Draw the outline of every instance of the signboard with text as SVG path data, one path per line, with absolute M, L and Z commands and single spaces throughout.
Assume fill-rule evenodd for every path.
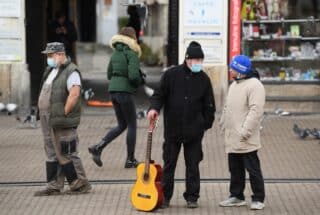
M 20 29 L 19 19 L 13 18 L 0 18 L 0 38 L 17 38 L 15 39 L 21 38 L 21 34 Z
M 227 30 L 226 25 L 228 17 L 227 14 L 228 1 L 220 0 L 190 0 L 186 1 L 180 0 L 180 22 L 179 39 L 180 43 L 179 52 L 179 62 L 183 62 L 185 51 L 190 42 L 194 40 L 200 43 L 204 51 L 205 55 L 204 63 L 207 65 L 225 64 L 226 60 L 226 48 Z
M 0 0 L 0 63 L 17 62 L 25 62 L 25 49 L 26 51 L 25 42 L 25 30 L 24 19 L 25 14 L 22 8 L 24 8 L 24 0 Z
M 20 40 L 0 40 L 0 61 L 22 61 L 23 55 L 23 48 L 22 41 Z
M 241 50 L 241 0 L 231 0 L 230 5 L 230 9 L 229 38 L 229 61 L 236 55 L 240 54 Z
M 185 6 L 184 7 L 184 25 L 187 26 L 191 26 L 208 25 L 206 26 L 215 25 L 222 25 L 223 9 L 223 1 L 219 0 L 189 0 L 184 2 Z
M 0 3 L 0 17 L 20 17 L 21 15 L 21 0 L 1 0 Z

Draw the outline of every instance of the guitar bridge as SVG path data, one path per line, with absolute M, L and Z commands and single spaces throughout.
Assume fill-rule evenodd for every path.
M 151 196 L 149 195 L 144 194 L 140 193 L 138 193 L 137 196 L 143 198 L 147 199 L 151 199 Z

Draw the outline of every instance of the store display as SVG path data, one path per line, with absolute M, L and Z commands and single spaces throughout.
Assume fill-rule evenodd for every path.
M 276 20 L 280 19 L 280 13 L 279 4 L 278 0 L 273 0 L 272 5 L 271 19 Z
M 314 17 L 309 15 L 304 18 L 298 17 L 294 19 L 294 12 L 289 10 L 289 6 L 290 0 L 243 0 L 241 9 L 242 27 L 242 40 L 241 47 L 242 53 L 250 57 L 254 65 L 261 74 L 262 80 L 301 81 L 320 80 L 320 19 Z
M 296 25 L 291 25 L 290 28 L 290 34 L 288 34 L 292 37 L 299 37 L 300 35 L 300 29 L 299 25 L 294 24 Z

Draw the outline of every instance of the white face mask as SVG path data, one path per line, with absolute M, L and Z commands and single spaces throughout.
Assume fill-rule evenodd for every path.
M 47 58 L 47 63 L 49 67 L 55 68 L 57 65 L 57 64 L 54 59 L 55 58 L 50 57 L 52 58 Z
M 198 73 L 202 70 L 203 66 L 202 64 L 193 64 L 192 63 L 191 70 L 193 73 Z

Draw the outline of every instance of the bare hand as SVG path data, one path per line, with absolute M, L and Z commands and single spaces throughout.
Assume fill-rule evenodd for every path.
M 61 27 L 61 32 L 65 34 L 67 34 L 67 29 L 65 27 Z
M 156 110 L 152 109 L 148 112 L 148 113 L 147 117 L 149 121 L 153 121 L 157 118 L 159 114 Z

